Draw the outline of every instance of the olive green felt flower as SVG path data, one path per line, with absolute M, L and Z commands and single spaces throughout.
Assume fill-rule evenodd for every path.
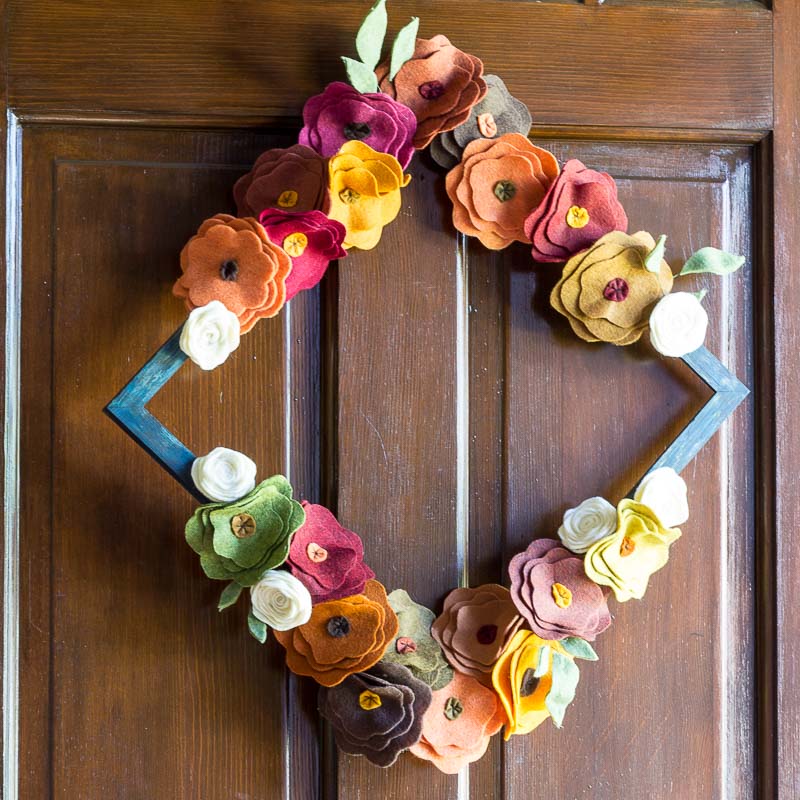
M 243 498 L 231 503 L 215 503 L 199 506 L 186 524 L 185 533 L 187 542 L 200 557 L 201 565 L 208 578 L 233 581 L 243 586 L 253 586 L 265 572 L 278 566 L 286 560 L 293 533 L 304 523 L 305 515 L 301 504 L 292 499 L 292 487 L 284 476 L 276 475 L 262 482 Z

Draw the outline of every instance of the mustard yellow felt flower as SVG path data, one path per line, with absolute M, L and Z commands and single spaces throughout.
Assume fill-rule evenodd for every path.
M 329 217 L 342 223 L 346 229 L 343 247 L 348 248 L 372 249 L 380 240 L 383 227 L 396 218 L 401 206 L 400 189 L 408 184 L 410 176 L 404 175 L 401 165 L 394 156 L 376 151 L 361 141 L 353 140 L 346 142 L 329 162 L 329 184 L 331 200 Z
M 645 594 L 650 576 L 666 564 L 669 557 L 669 546 L 681 536 L 680 529 L 665 527 L 649 507 L 626 498 L 619 503 L 617 510 L 617 530 L 612 534 L 598 541 L 589 548 L 585 555 L 584 568 L 588 577 L 598 584 L 611 587 L 618 602 L 624 602 L 632 598 L 641 599 Z

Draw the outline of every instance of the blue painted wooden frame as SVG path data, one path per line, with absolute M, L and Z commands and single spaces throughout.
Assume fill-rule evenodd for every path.
M 147 404 L 188 359 L 179 346 L 182 325 L 171 336 L 106 407 L 105 412 L 192 495 L 202 502 L 208 501 L 195 487 L 191 477 L 191 467 L 196 455 L 147 410 Z M 668 466 L 680 472 L 686 467 L 750 392 L 705 346 L 681 358 L 715 393 L 648 470 L 645 474 L 657 468 Z

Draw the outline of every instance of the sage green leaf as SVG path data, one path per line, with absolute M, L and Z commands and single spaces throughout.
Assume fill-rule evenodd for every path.
M 697 298 L 697 299 L 700 303 L 704 299 L 708 292 L 708 289 L 704 288 L 692 294 Z
M 266 624 L 254 616 L 251 611 L 248 615 L 248 627 L 251 634 L 256 640 L 263 644 L 267 638 L 267 628 Z
M 344 56 L 342 58 L 345 65 L 350 84 L 358 91 L 362 93 L 374 92 L 378 92 L 378 84 L 374 71 L 361 62 Z
M 551 649 L 549 645 L 545 645 L 540 648 L 537 664 L 534 673 L 534 677 L 540 678 L 546 675 L 549 670 Z
M 416 40 L 419 24 L 419 18 L 413 17 L 410 22 L 399 31 L 393 43 L 391 55 L 389 77 L 392 81 L 403 65 L 413 56 L 416 45 Z
M 356 36 L 356 50 L 361 60 L 368 69 L 374 70 L 380 60 L 382 49 L 387 27 L 387 12 L 385 6 L 386 0 L 378 0 L 366 16 Z
M 222 591 L 218 604 L 218 611 L 222 611 L 235 604 L 238 600 L 242 591 L 243 587 L 235 582 L 231 582 Z
M 573 701 L 579 678 L 579 669 L 571 659 L 556 651 L 553 655 L 552 672 L 552 685 L 545 699 L 545 704 L 556 726 L 561 729 L 567 706 Z
M 577 658 L 593 661 L 597 661 L 598 657 L 591 645 L 585 640 L 579 637 L 568 637 L 561 640 L 561 644 L 566 651 Z
M 644 260 L 644 264 L 648 271 L 658 274 L 660 271 L 661 262 L 665 254 L 666 235 L 662 234 L 657 241 L 653 250 L 648 253 Z
M 692 255 L 684 265 L 680 273 L 681 276 L 691 274 L 702 274 L 709 273 L 719 275 L 725 275 L 735 272 L 745 263 L 745 257 L 733 254 L 711 247 L 704 247 Z

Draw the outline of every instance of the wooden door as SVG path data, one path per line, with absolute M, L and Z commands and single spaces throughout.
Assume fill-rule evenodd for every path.
M 359 798 L 647 798 L 797 798 L 800 794 L 798 617 L 791 612 L 800 551 L 796 534 L 800 459 L 795 369 L 800 281 L 794 254 L 800 227 L 798 180 L 800 10 L 794 0 L 679 0 L 391 2 L 394 25 L 418 13 L 425 37 L 441 32 L 483 59 L 533 111 L 535 142 L 616 175 L 632 228 L 670 234 L 670 254 L 678 262 L 705 243 L 747 254 L 746 269 L 711 287 L 709 346 L 754 392 L 689 469 L 692 516 L 668 569 L 658 575 L 644 601 L 615 607 L 615 623 L 598 644 L 601 661 L 588 666 L 565 727 L 493 744 L 484 759 L 456 778 L 406 756 L 388 772 L 337 753 L 315 712 L 314 687 L 284 672 L 280 648 L 250 641 L 240 612 L 216 614 L 217 586 L 204 579 L 181 534 L 193 501 L 101 413 L 104 405 L 182 320 L 184 311 L 170 294 L 181 246 L 205 216 L 232 208 L 231 185 L 264 148 L 294 140 L 303 99 L 342 75 L 337 55 L 348 54 L 366 2 L 240 2 L 8 0 L 5 8 L 6 192 L 5 458 L 3 747 L 5 800 Z M 454 234 L 440 174 L 423 158 L 415 160 L 402 214 L 375 251 L 356 253 L 278 319 L 258 325 L 231 360 L 211 375 L 185 368 L 152 403 L 152 411 L 199 453 L 223 443 L 251 454 L 265 473 L 285 472 L 303 497 L 324 502 L 363 537 L 379 579 L 433 605 L 458 582 L 502 581 L 507 560 L 533 537 L 553 534 L 564 508 L 590 494 L 621 496 L 708 397 L 684 365 L 657 359 L 647 348 L 590 347 L 572 337 L 547 306 L 553 273 L 531 269 L 526 247 L 492 253 Z

